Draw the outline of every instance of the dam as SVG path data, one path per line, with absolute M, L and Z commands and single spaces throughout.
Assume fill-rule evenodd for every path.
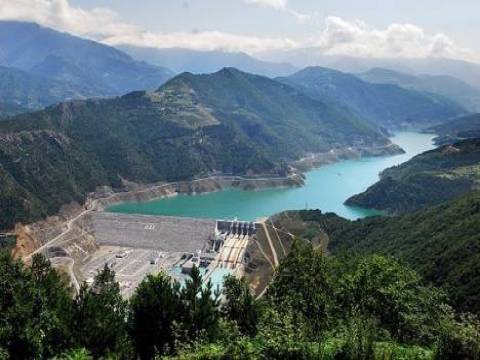
M 97 250 L 84 259 L 80 268 L 81 278 L 91 283 L 97 271 L 106 264 L 115 271 L 123 296 L 130 297 L 138 285 L 147 275 L 164 271 L 182 284 L 194 266 L 198 267 L 205 281 L 211 280 L 215 286 L 222 287 L 224 275 L 236 273 L 245 263 L 245 255 L 247 246 L 251 240 L 255 239 L 259 223 L 235 220 L 220 220 L 127 214 L 117 214 L 98 211 L 91 214 L 91 235 L 95 238 Z M 46 254 L 53 259 L 61 248 L 54 252 L 47 250 Z M 64 251 L 62 257 L 67 256 Z

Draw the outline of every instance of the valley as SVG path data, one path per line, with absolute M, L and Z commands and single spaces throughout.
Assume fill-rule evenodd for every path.
M 289 188 L 283 186 L 275 189 L 256 188 L 245 191 L 240 188 L 224 186 L 211 193 L 193 196 L 186 193 L 159 199 L 126 202 L 109 206 L 106 210 L 121 213 L 133 213 L 151 215 L 160 215 L 211 218 L 238 218 L 245 221 L 251 221 L 287 210 L 311 208 L 334 212 L 346 218 L 353 219 L 375 214 L 378 212 L 347 206 L 343 204 L 347 198 L 364 190 L 378 180 L 378 174 L 385 168 L 399 164 L 422 152 L 433 149 L 432 139 L 435 135 L 410 132 L 400 132 L 391 138 L 391 141 L 401 147 L 406 153 L 392 156 L 364 157 L 337 161 L 305 172 L 304 186 Z
M 480 360 L 480 113 L 480 59 L 466 37 L 457 43 L 452 30 L 430 34 L 437 11 L 424 14 L 430 29 L 420 27 L 422 7 L 404 0 L 410 21 L 378 29 L 378 19 L 387 20 L 389 6 L 399 21 L 402 9 L 382 1 L 382 7 L 343 1 L 357 21 L 327 15 L 324 29 L 317 28 L 330 6 L 313 1 L 266 0 L 145 2 L 82 0 L 0 1 L 0 359 L 107 360 Z M 464 7 L 456 5 L 448 15 L 449 24 L 456 18 L 470 28 L 477 24 L 453 12 Z M 355 16 L 366 8 L 377 24 Z

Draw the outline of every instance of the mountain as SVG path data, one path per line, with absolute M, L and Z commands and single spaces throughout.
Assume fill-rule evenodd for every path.
M 268 77 L 287 76 L 297 71 L 297 68 L 287 63 L 281 63 L 262 61 L 243 53 L 239 52 L 209 51 L 201 51 L 179 48 L 167 48 L 163 49 L 155 48 L 129 46 L 126 45 L 117 47 L 135 59 L 147 62 L 170 69 L 176 73 L 189 72 L 197 74 L 216 72 L 225 67 L 233 67 L 243 71 Z
M 75 87 L 63 82 L 53 80 L 25 72 L 17 69 L 0 66 L 0 100 L 5 103 L 15 104 L 26 109 L 38 109 L 67 99 L 82 98 L 85 96 L 93 96 L 96 94 L 89 92 L 79 92 L 75 91 Z
M 5 102 L 0 102 L 0 118 L 15 115 L 29 111 L 28 109 L 22 106 L 15 103 Z
M 79 94 L 83 97 L 98 96 L 111 96 L 124 94 L 133 90 L 154 89 L 161 85 L 172 75 L 170 71 L 164 68 L 133 60 L 130 56 L 114 48 L 99 43 L 63 33 L 31 23 L 8 21 L 0 21 L 0 65 L 21 70 L 35 76 L 39 76 L 67 84 L 75 94 Z M 69 94 L 64 99 L 69 98 Z
M 318 67 L 309 67 L 288 77 L 280 78 L 278 80 L 295 87 L 315 99 L 328 99 L 332 102 L 338 102 L 353 110 L 363 117 L 381 126 L 392 129 L 404 127 L 424 127 L 445 121 L 465 113 L 463 108 L 451 101 L 438 95 L 403 89 L 397 85 L 383 84 L 372 84 L 364 81 L 353 75 L 330 69 Z
M 276 174 L 285 172 L 285 164 L 311 153 L 326 152 L 334 148 L 352 147 L 362 149 L 373 147 L 384 148 L 385 153 L 399 150 L 376 127 L 345 111 L 312 99 L 290 87 L 265 77 L 253 75 L 229 68 L 210 75 L 181 74 L 153 92 L 135 92 L 113 99 L 74 101 L 59 104 L 38 112 L 20 115 L 0 122 L 0 229 L 11 226 L 18 221 L 31 221 L 56 212 L 60 205 L 73 201 L 83 202 L 85 193 L 100 185 L 108 185 L 119 188 L 124 180 L 140 183 L 182 180 L 214 173 L 235 174 Z
M 361 194 L 355 195 L 347 200 L 345 204 L 382 210 L 392 214 L 409 212 L 437 204 L 462 195 L 477 188 L 480 184 L 480 138 L 461 141 L 452 145 L 447 145 L 421 154 L 398 166 L 386 169 L 381 174 L 381 179 Z
M 480 88 L 476 88 L 468 84 L 463 81 L 450 76 L 442 75 L 413 75 L 382 68 L 375 68 L 363 73 L 356 74 L 356 76 L 367 82 L 379 84 L 393 84 L 407 89 L 438 94 L 450 99 L 461 105 L 466 109 L 473 112 L 480 111 Z
M 461 60 L 454 59 L 430 57 L 421 59 L 419 58 L 379 58 L 359 57 L 339 55 L 326 55 L 321 48 L 311 47 L 313 48 L 306 48 L 283 51 L 274 51 L 266 52 L 256 55 L 263 60 L 270 61 L 287 62 L 297 67 L 302 68 L 309 66 L 320 66 L 334 69 L 350 73 L 360 73 L 365 72 L 373 68 L 386 68 L 405 73 L 415 74 L 446 75 L 459 79 L 474 87 L 480 88 L 480 64 Z
M 480 192 L 472 192 L 462 197 L 432 208 L 406 215 L 393 217 L 376 217 L 350 221 L 331 213 L 323 214 L 317 210 L 285 213 L 289 216 L 275 216 L 274 221 L 277 228 L 290 232 L 299 237 L 328 236 L 328 250 L 334 254 L 352 254 L 359 255 L 382 254 L 396 258 L 411 266 L 436 285 L 444 288 L 457 307 L 463 310 L 480 312 L 480 304 L 478 300 L 480 294 L 480 222 Z
M 464 139 L 473 138 L 480 138 L 480 114 L 474 114 L 454 119 L 454 120 L 427 129 L 427 131 L 434 133 L 438 135 L 438 137 L 434 139 L 436 144 L 442 145 L 459 141 Z

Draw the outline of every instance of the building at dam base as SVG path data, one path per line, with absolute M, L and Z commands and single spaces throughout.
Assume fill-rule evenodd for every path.
M 243 265 L 246 248 L 250 241 L 255 238 L 258 224 L 254 222 L 246 222 L 234 220 L 217 220 L 124 214 L 119 214 L 104 212 L 95 212 L 92 216 L 92 232 L 99 249 L 82 268 L 85 278 L 92 279 L 97 270 L 106 263 L 115 271 L 125 297 L 131 296 L 135 288 L 147 274 L 165 271 L 182 283 L 195 265 L 200 269 L 205 281 L 211 280 L 213 285 L 221 287 L 224 275 L 237 273 Z

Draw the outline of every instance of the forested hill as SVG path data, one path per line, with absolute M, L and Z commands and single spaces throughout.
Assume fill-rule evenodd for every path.
M 422 128 L 437 124 L 466 113 L 461 106 L 442 96 L 405 89 L 393 84 L 373 84 L 362 80 L 353 75 L 322 67 L 309 67 L 288 77 L 278 79 L 295 87 L 316 99 L 329 99 L 333 102 L 340 103 L 375 123 L 392 129 L 404 127 L 411 127 Z
M 456 305 L 464 310 L 480 311 L 478 299 L 480 295 L 480 244 L 480 192 L 474 192 L 433 208 L 411 214 L 395 217 L 376 217 L 353 221 L 346 220 L 334 214 L 323 214 L 318 211 L 298 211 L 301 220 L 311 224 L 304 233 L 295 235 L 304 236 L 323 230 L 329 237 L 329 250 L 334 253 L 351 253 L 362 255 L 378 253 L 398 258 L 410 265 L 435 284 L 445 288 Z M 297 212 L 289 212 L 288 222 L 278 223 L 279 226 L 290 224 Z
M 404 88 L 424 92 L 432 93 L 441 95 L 453 100 L 464 107 L 468 110 L 473 112 L 480 111 L 480 88 L 472 86 L 457 78 L 446 75 L 435 75 L 419 74 L 415 75 L 382 68 L 373 68 L 366 72 L 355 75 L 370 83 L 383 84 L 394 84 Z
M 441 145 L 456 142 L 460 140 L 471 138 L 480 138 L 480 114 L 467 115 L 469 116 L 460 117 L 448 122 L 432 127 L 427 130 L 438 135 L 435 141 L 438 145 Z
M 400 165 L 384 170 L 381 174 L 381 179 L 365 191 L 348 199 L 345 204 L 384 210 L 392 214 L 410 212 L 428 206 L 439 204 L 444 201 L 460 196 L 478 187 L 480 183 L 480 138 L 461 141 L 452 145 L 445 145 L 439 148 L 423 153 Z
M 114 99 L 75 101 L 60 104 L 35 113 L 25 114 L 0 122 L 0 228 L 12 226 L 16 221 L 30 221 L 56 212 L 60 205 L 73 201 L 83 201 L 85 193 L 100 185 L 121 186 L 122 179 L 142 183 L 190 179 L 196 175 L 204 176 L 216 172 L 227 174 L 277 174 L 284 171 L 286 162 L 296 159 L 310 152 L 324 152 L 336 147 L 386 147 L 387 151 L 395 150 L 388 139 L 372 125 L 345 111 L 311 99 L 288 86 L 263 77 L 246 74 L 234 69 L 226 69 L 211 75 L 181 74 L 154 92 L 136 92 Z

